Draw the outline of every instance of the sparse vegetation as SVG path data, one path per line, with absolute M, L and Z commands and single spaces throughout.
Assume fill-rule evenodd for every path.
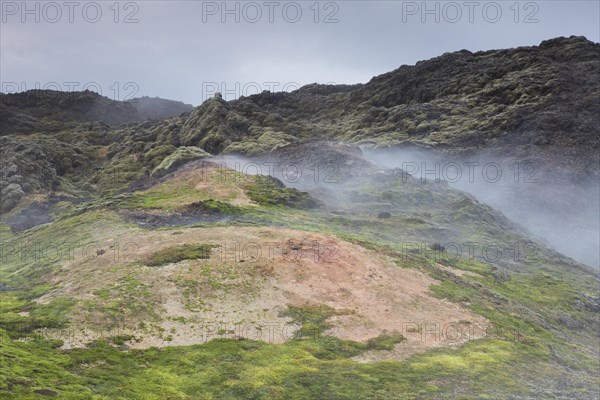
M 460 51 L 382 75 L 363 85 L 310 85 L 292 93 L 263 93 L 230 102 L 215 97 L 186 114 L 142 122 L 134 106 L 83 93 L 73 107 L 43 98 L 19 108 L 13 96 L 2 97 L 1 149 L 0 296 L 0 397 L 20 399 L 60 398 L 69 399 L 427 399 L 598 398 L 598 274 L 544 246 L 531 257 L 491 262 L 479 256 L 452 258 L 445 243 L 493 242 L 506 250 L 530 237 L 497 211 L 442 183 L 417 181 L 398 170 L 372 170 L 355 147 L 310 142 L 314 137 L 380 146 L 410 142 L 472 150 L 488 144 L 505 150 L 511 135 L 519 135 L 518 154 L 535 145 L 573 144 L 575 158 L 564 158 L 576 173 L 596 157 L 597 115 L 584 111 L 598 99 L 598 45 L 576 37 L 545 42 L 541 47 L 477 53 Z M 428 282 L 411 302 L 417 310 L 427 299 L 489 322 L 489 331 L 455 346 L 443 345 L 404 355 L 411 336 L 428 334 L 418 324 L 400 332 L 386 329 L 359 342 L 335 336 L 335 320 L 369 329 L 376 323 L 355 308 L 355 297 L 382 298 L 385 286 L 406 284 L 395 276 Z M 333 191 L 323 185 L 310 194 L 288 187 L 271 176 L 249 176 L 215 167 L 179 169 L 184 163 L 223 152 L 251 155 L 269 154 L 296 160 L 312 154 L 346 167 Z M 280 261 L 282 254 L 268 253 L 252 261 L 253 245 L 282 241 L 283 232 L 303 240 L 315 236 L 343 241 L 344 260 L 356 268 L 342 268 L 342 262 L 319 263 L 313 258 Z M 237 339 L 190 340 L 205 321 L 232 321 L 257 326 L 257 319 L 287 321 L 300 328 L 285 343 Z M 83 328 L 112 332 L 79 343 L 69 338 L 54 339 L 48 332 Z M 228 246 L 234 258 L 216 259 L 214 237 L 252 244 L 243 250 Z M 325 294 L 314 289 L 321 280 L 341 281 L 346 281 Z M 304 289 L 291 306 L 281 301 L 298 286 Z M 256 316 L 237 312 L 231 305 L 256 307 Z M 357 289 L 362 278 L 373 284 L 367 294 Z M 189 110 L 185 105 L 168 103 L 163 111 Z M 219 335 L 236 335 L 229 325 L 213 331 Z M 408 293 L 395 292 L 384 299 L 391 304 Z M 465 330 L 476 329 L 467 319 L 457 322 Z M 586 69 L 567 80 L 565 70 Z M 125 321 L 131 330 L 113 330 Z M 94 104 L 101 106 L 95 115 L 87 113 Z

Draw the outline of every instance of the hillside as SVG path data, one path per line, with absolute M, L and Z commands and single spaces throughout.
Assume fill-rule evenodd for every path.
M 363 160 L 359 150 L 323 144 L 306 150 L 315 156 L 354 166 L 353 173 L 336 175 L 337 182 L 314 182 L 312 176 L 304 176 L 305 193 L 289 188 L 276 178 L 243 175 L 225 166 L 230 159 L 199 160 L 122 195 L 71 205 L 69 198 L 39 198 L 20 213 L 4 214 L 6 229 L 43 204 L 51 222 L 20 232 L 3 231 L 5 263 L 2 268 L 3 344 L 8 370 L 1 391 L 23 398 L 44 391 L 68 398 L 82 398 L 96 394 L 102 398 L 193 397 L 200 394 L 191 381 L 202 381 L 202 394 L 257 397 L 262 390 L 286 398 L 314 398 L 324 374 L 339 374 L 339 380 L 325 389 L 331 398 L 361 398 L 374 391 L 393 398 L 399 380 L 406 395 L 426 394 L 449 397 L 477 392 L 495 398 L 507 398 L 506 393 L 537 397 L 542 393 L 585 399 L 593 397 L 597 386 L 598 277 L 583 266 L 535 242 L 501 214 L 441 182 L 422 183 L 399 170 L 380 171 Z M 225 391 L 209 382 L 230 372 L 231 387 Z M 41 360 L 54 366 L 45 376 L 17 371 L 33 371 Z M 506 251 L 499 259 L 481 250 L 490 244 Z M 194 359 L 211 360 L 212 370 L 186 364 Z M 130 379 L 138 383 L 116 393 L 115 383 Z M 473 243 L 473 253 L 443 247 Z M 352 395 L 341 387 L 351 381 L 360 388 Z M 160 385 L 152 384 L 154 374 L 168 377 Z M 223 357 L 235 357 L 235 370 Z M 149 376 L 139 374 L 145 367 L 153 371 Z M 256 373 L 266 380 L 256 382 Z
M 135 107 L 139 115 L 144 119 L 157 119 L 166 118 L 188 112 L 192 111 L 193 106 L 189 104 L 184 104 L 183 102 L 163 99 L 156 97 L 153 98 L 146 96 L 138 98 L 135 98 L 127 101 Z
M 0 397 L 24 399 L 60 398 L 69 399 L 497 399 L 534 398 L 589 399 L 598 398 L 600 304 L 598 271 L 570 257 L 545 238 L 533 234 L 523 220 L 483 202 L 476 195 L 445 180 L 424 179 L 401 168 L 402 157 L 427 150 L 428 162 L 482 158 L 539 163 L 541 184 L 516 188 L 500 184 L 479 189 L 493 195 L 506 188 L 511 205 L 550 209 L 566 241 L 568 222 L 588 228 L 584 211 L 598 204 L 582 189 L 597 177 L 600 85 L 600 46 L 579 37 L 545 40 L 540 46 L 473 53 L 462 50 L 392 71 L 361 85 L 309 85 L 291 93 L 265 93 L 227 102 L 217 96 L 190 110 L 184 103 L 142 97 L 137 103 L 111 101 L 90 92 L 63 94 L 59 97 L 3 95 L 0 110 L 0 347 L 4 372 L 0 376 Z
M 455 153 L 473 152 L 484 149 L 500 155 L 538 162 L 543 166 L 562 167 L 572 170 L 574 176 L 598 175 L 598 168 L 588 168 L 590 162 L 597 165 L 600 146 L 597 129 L 600 124 L 598 105 L 600 101 L 600 45 L 578 37 L 545 40 L 539 46 L 472 53 L 466 50 L 447 54 L 375 77 L 365 85 L 347 86 L 310 85 L 291 93 L 259 94 L 231 102 L 224 106 L 204 106 L 196 109 L 181 133 L 183 143 L 217 151 L 253 151 L 251 146 L 246 150 L 238 146 L 228 149 L 229 142 L 257 138 L 270 129 L 304 139 L 317 137 L 378 146 L 415 144 Z M 205 131 L 213 133 L 214 137 L 199 134 Z
M 91 91 L 79 92 L 62 92 L 46 90 L 30 90 L 25 92 L 5 94 L 0 93 L 0 113 L 2 117 L 0 124 L 0 136 L 11 134 L 54 133 L 70 128 L 74 128 L 79 123 L 96 121 L 112 127 L 126 122 L 143 121 L 149 119 L 161 119 L 191 111 L 193 107 L 180 102 L 156 98 L 142 97 L 129 100 L 124 102 L 112 100 Z
M 84 197 L 124 190 L 149 176 L 165 159 L 189 160 L 197 150 L 188 151 L 184 157 L 176 151 L 178 147 L 198 148 L 212 154 L 261 155 L 291 144 L 315 140 L 337 140 L 373 149 L 389 149 L 396 158 L 405 157 L 405 161 L 431 164 L 433 159 L 444 164 L 469 161 L 485 165 L 491 160 L 501 165 L 504 178 L 513 177 L 517 186 L 496 194 L 497 187 L 461 187 L 485 201 L 503 198 L 493 205 L 522 223 L 525 228 L 580 261 L 595 267 L 599 265 L 598 213 L 600 157 L 598 132 L 600 95 L 600 46 L 581 37 L 548 39 L 537 46 L 472 53 L 466 50 L 447 54 L 375 77 L 364 85 L 308 85 L 291 93 L 264 93 L 228 102 L 216 97 L 191 110 L 183 103 L 141 97 L 134 102 L 115 102 L 89 92 L 62 94 L 55 103 L 49 93 L 24 102 L 34 92 L 3 96 L 1 134 L 8 137 L 1 148 L 0 211 L 12 210 L 24 194 L 59 188 L 71 194 Z M 404 150 L 408 145 L 428 153 L 424 159 Z M 141 122 L 150 111 L 156 116 L 175 115 L 165 119 Z M 545 210 L 556 216 L 548 227 Z M 26 154 L 36 154 L 34 160 Z

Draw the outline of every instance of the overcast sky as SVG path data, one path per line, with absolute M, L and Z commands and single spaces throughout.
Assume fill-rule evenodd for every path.
M 3 92 L 42 87 L 65 90 L 89 88 L 109 97 L 122 100 L 134 95 L 158 96 L 198 105 L 218 89 L 229 99 L 263 90 L 291 90 L 308 83 L 351 83 L 366 82 L 376 75 L 451 51 L 466 49 L 473 51 L 538 44 L 543 40 L 559 36 L 582 35 L 595 42 L 600 42 L 599 1 L 499 1 L 415 2 L 389 1 L 288 2 L 268 1 L 247 2 L 155 1 L 120 2 L 116 8 L 114 1 L 30 2 L 24 8 L 21 1 L 2 1 L 0 78 Z

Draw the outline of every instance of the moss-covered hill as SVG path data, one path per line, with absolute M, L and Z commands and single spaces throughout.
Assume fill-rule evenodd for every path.
M 384 74 L 363 85 L 310 85 L 292 93 L 265 93 L 229 102 L 214 97 L 190 112 L 142 122 L 132 106 L 81 92 L 75 102 L 25 102 L 3 96 L 0 147 L 0 398 L 129 399 L 494 399 L 539 398 L 591 399 L 599 397 L 598 331 L 600 306 L 598 273 L 546 247 L 497 211 L 442 182 L 420 181 L 397 169 L 385 170 L 368 162 L 359 148 L 338 141 L 385 146 L 408 142 L 458 152 L 485 149 L 519 159 L 531 157 L 565 166 L 574 174 L 598 174 L 586 165 L 597 160 L 599 45 L 577 37 L 548 40 L 536 47 L 473 53 L 462 50 Z M 248 176 L 223 166 L 231 153 L 270 157 L 312 171 L 293 183 L 263 176 Z M 297 327 L 280 340 L 256 340 L 259 331 L 273 323 Z M 266 260 L 231 251 L 239 242 L 262 246 Z M 426 340 L 440 321 L 462 331 L 436 331 L 434 343 Z M 273 241 L 287 244 L 271 253 Z M 262 163 L 266 159 L 252 158 L 247 163 Z M 238 323 L 254 332 L 239 331 Z
M 35 208 L 17 209 L 3 216 L 0 311 L 2 370 L 0 395 L 8 398 L 189 399 L 404 399 L 549 398 L 590 399 L 597 395 L 598 277 L 586 268 L 553 251 L 528 237 L 502 215 L 442 183 L 416 180 L 399 170 L 372 169 L 355 148 L 322 145 L 309 151 L 354 166 L 354 174 L 340 175 L 335 182 L 322 182 L 309 193 L 293 190 L 273 178 L 246 176 L 205 159 L 194 161 L 140 188 L 74 205 L 65 197 L 46 203 L 52 221 L 20 231 L 8 229 L 23 214 Z M 233 250 L 236 243 L 261 245 L 263 258 Z M 271 254 L 266 249 L 274 243 L 292 240 L 290 245 Z M 462 254 L 456 256 L 448 243 L 463 245 Z M 436 331 L 435 325 L 451 323 L 452 330 Z M 267 336 L 267 326 L 275 327 L 274 337 Z M 503 249 L 505 254 L 496 260 L 496 249 Z M 494 245 L 490 254 L 481 250 L 487 245 Z M 463 246 L 472 242 L 473 253 Z
M 178 101 L 174 101 L 157 98 L 142 97 L 124 101 L 115 101 L 91 91 L 77 92 L 66 92 L 46 90 L 30 90 L 25 92 L 0 94 L 0 114 L 3 118 L 0 122 L 0 136 L 11 134 L 28 134 L 38 132 L 55 133 L 68 128 L 72 128 L 82 122 L 97 121 L 110 126 L 118 125 L 126 122 L 165 118 L 191 111 L 193 107 Z
M 91 185 L 78 185 L 93 191 L 96 182 L 103 182 L 101 191 L 124 188 L 111 177 L 118 175 L 128 183 L 150 173 L 179 146 L 197 147 L 212 154 L 229 153 L 256 155 L 291 144 L 312 139 L 332 139 L 375 146 L 391 146 L 410 143 L 450 152 L 461 153 L 483 150 L 520 162 L 531 161 L 538 163 L 541 171 L 561 169 L 577 179 L 598 174 L 599 152 L 598 129 L 600 118 L 597 108 L 600 98 L 600 46 L 581 37 L 546 40 L 538 46 L 472 53 L 466 50 L 450 53 L 375 77 L 369 83 L 354 85 L 309 85 L 291 93 L 264 93 L 228 102 L 218 98 L 208 100 L 188 113 L 190 107 L 181 103 L 145 98 L 133 102 L 116 102 L 90 92 L 70 93 L 35 91 L 2 96 L 0 103 L 2 147 L 0 190 L 6 199 L 1 206 L 3 211 L 11 209 L 22 195 L 38 188 L 51 189 L 73 169 Z M 138 122 L 151 115 L 158 117 L 174 116 L 156 121 Z
M 226 103 L 215 99 L 194 110 L 180 132 L 181 142 L 202 147 L 210 152 L 254 152 L 266 139 L 265 134 L 280 132 L 300 139 L 325 138 L 383 146 L 412 143 L 458 152 L 486 149 L 505 156 L 529 157 L 543 163 L 551 155 L 553 165 L 567 165 L 578 173 L 597 174 L 585 165 L 591 160 L 598 161 L 600 117 L 596 109 L 600 101 L 600 46 L 581 37 L 546 40 L 538 46 L 472 53 L 466 50 L 450 53 L 381 75 L 362 85 L 309 85 L 291 93 L 264 93 Z M 281 138 L 278 142 L 289 143 L 293 139 Z M 241 140 L 248 145 L 233 144 Z

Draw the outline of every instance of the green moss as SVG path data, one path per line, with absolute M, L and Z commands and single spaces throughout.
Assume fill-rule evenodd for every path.
M 238 207 L 232 205 L 228 203 L 217 200 L 212 199 L 208 199 L 200 202 L 203 206 L 215 213 L 225 214 L 230 215 L 240 214 L 244 211 Z
M 307 192 L 302 192 L 292 188 L 287 188 L 278 182 L 273 178 L 269 176 L 255 176 L 252 184 L 248 185 L 247 193 L 251 200 L 261 205 L 272 206 L 284 206 L 301 209 L 311 209 L 319 206 L 320 202 L 311 197 Z
M 55 344 L 51 341 L 37 339 L 26 342 L 11 341 L 1 329 L 0 331 L 0 351 L 3 355 L 2 370 L 0 377 L 0 396 L 5 398 L 32 399 L 46 398 L 38 393 L 51 393 L 61 398 L 68 399 L 86 399 L 93 398 L 94 394 L 93 388 L 86 386 L 85 382 L 75 373 L 70 372 L 67 367 L 70 362 L 70 356 L 63 354 L 55 349 Z
M 110 338 L 110 341 L 114 344 L 118 346 L 124 346 L 126 342 L 131 341 L 135 339 L 134 336 L 130 335 L 118 335 Z
M 36 305 L 30 312 L 31 317 L 37 320 L 40 325 L 50 328 L 57 328 L 66 326 L 69 322 L 69 318 L 68 314 L 75 304 L 76 303 L 73 299 L 65 297 L 54 298 L 48 305 Z
M 210 258 L 210 255 L 213 248 L 218 247 L 218 245 L 210 244 L 186 244 L 178 246 L 167 248 L 154 253 L 145 260 L 144 263 L 149 266 L 162 266 L 171 263 L 176 263 L 184 260 L 205 259 Z
M 0 222 L 0 241 L 4 241 L 13 237 L 13 234 L 11 230 L 10 226 L 2 222 Z
M 405 338 L 400 334 L 382 334 L 379 336 L 368 340 L 366 344 L 366 348 L 370 350 L 388 350 L 388 351 L 393 349 L 395 345 L 405 340 Z
M 160 164 L 153 169 L 152 176 L 159 177 L 174 171 L 180 166 L 190 161 L 208 157 L 211 155 L 199 147 L 182 147 L 178 148 L 172 153 L 165 157 Z
M 162 398 L 183 399 L 262 399 L 310 400 L 318 398 L 347 399 L 383 399 L 398 398 L 399 393 L 405 398 L 468 398 L 474 391 L 481 398 L 507 399 L 516 394 L 528 397 L 541 390 L 525 381 L 543 369 L 544 363 L 537 364 L 538 368 L 519 362 L 515 355 L 521 353 L 523 345 L 497 340 L 485 340 L 472 342 L 455 351 L 441 349 L 428 352 L 406 361 L 357 363 L 347 359 L 362 352 L 357 343 L 331 338 L 316 340 L 296 340 L 282 346 L 252 341 L 218 339 L 202 345 L 122 352 L 100 340 L 89 348 L 58 353 L 47 340 L 25 343 L 2 340 L 2 351 L 7 357 L 3 367 L 7 369 L 0 381 L 0 393 L 19 398 L 34 398 L 34 389 L 45 388 L 57 392 L 63 398 L 132 399 Z M 581 399 L 594 393 L 578 387 Z M 117 342 L 126 342 L 127 337 Z
M 309 336 L 320 335 L 332 327 L 327 321 L 331 317 L 337 315 L 344 315 L 351 314 L 353 310 L 336 310 L 324 304 L 312 305 L 300 307 L 289 305 L 286 310 L 280 312 L 280 316 L 290 317 L 294 322 L 302 327 L 296 332 L 296 337 L 300 338 Z
M 266 132 L 256 138 L 250 138 L 232 143 L 223 150 L 223 154 L 240 154 L 248 156 L 255 156 L 268 153 L 280 148 L 284 147 L 290 144 L 298 142 L 298 138 L 281 132 L 274 132 L 271 130 L 267 130 Z
M 132 183 L 140 179 L 144 176 L 146 170 L 142 162 L 132 155 L 123 154 L 125 155 L 111 160 L 105 164 L 104 168 L 100 171 L 92 178 L 92 182 L 98 189 L 99 195 L 107 195 L 112 196 L 120 191 L 127 190 Z

